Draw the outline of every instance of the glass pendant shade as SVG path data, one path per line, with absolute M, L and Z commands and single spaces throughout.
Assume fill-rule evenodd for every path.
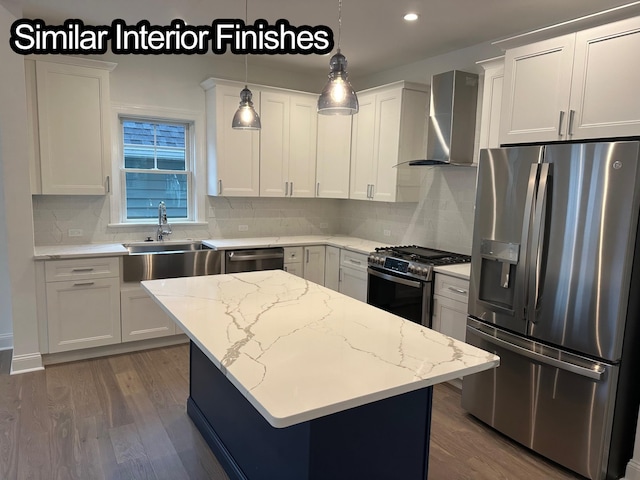
M 253 130 L 257 130 L 261 129 L 261 123 L 260 118 L 254 108 L 252 100 L 252 93 L 245 84 L 245 88 L 240 93 L 240 101 L 238 109 L 235 114 L 232 121 L 232 129 Z
M 330 60 L 330 72 L 328 76 L 329 80 L 323 89 L 318 100 L 318 113 L 326 115 L 352 115 L 358 113 L 359 107 L 357 96 L 348 79 L 347 66 L 347 61 L 345 56 L 341 54 L 339 48 L 337 52 Z

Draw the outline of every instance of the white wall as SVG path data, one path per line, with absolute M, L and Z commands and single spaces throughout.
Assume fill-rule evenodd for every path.
M 34 234 L 31 219 L 33 214 L 31 201 L 27 141 L 26 101 L 23 58 L 12 52 L 6 40 L 0 43 L 0 106 L 0 161 L 2 165 L 2 178 L 4 199 L 0 204 L 3 220 L 6 227 L 0 255 L 6 265 L 6 270 L 0 270 L 3 279 L 0 283 L 0 302 L 9 305 L 13 332 L 13 354 L 12 371 L 24 371 L 43 368 L 39 351 L 35 294 L 35 267 L 33 259 Z M 0 31 L 9 32 L 11 25 L 18 17 L 0 3 Z M 2 315 L 8 314 L 8 307 L 2 309 Z M 2 324 L 6 329 L 6 319 L 2 319 Z

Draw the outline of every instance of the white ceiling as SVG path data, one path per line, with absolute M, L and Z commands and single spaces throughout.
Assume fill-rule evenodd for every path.
M 630 3 L 629 0 L 343 0 L 341 49 L 349 61 L 349 71 L 353 77 L 355 71 L 359 77 L 463 48 L 533 30 Z M 25 18 L 41 18 L 49 24 L 60 24 L 68 18 L 78 18 L 91 25 L 109 25 L 113 19 L 120 18 L 132 25 L 144 19 L 158 25 L 168 25 L 173 18 L 180 18 L 192 25 L 209 25 L 214 19 L 233 18 L 244 19 L 245 3 L 240 0 L 6 0 L 22 7 Z M 337 37 L 338 0 L 250 0 L 248 6 L 248 21 L 263 18 L 272 24 L 279 19 L 287 19 L 293 26 L 310 25 L 328 25 Z M 329 56 L 276 55 L 272 56 L 251 56 L 251 62 L 315 74 L 328 71 Z M 420 14 L 419 21 L 406 23 L 402 17 L 408 10 Z

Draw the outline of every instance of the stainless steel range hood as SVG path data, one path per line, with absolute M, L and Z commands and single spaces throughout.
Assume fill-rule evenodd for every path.
M 408 165 L 470 165 L 473 160 L 478 90 L 478 74 L 454 70 L 432 76 L 431 86 L 430 111 L 428 126 L 427 148 L 425 158 L 410 161 Z

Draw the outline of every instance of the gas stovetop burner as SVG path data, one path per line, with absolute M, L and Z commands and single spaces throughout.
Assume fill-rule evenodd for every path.
M 381 270 L 385 270 L 403 274 L 407 276 L 424 280 L 430 280 L 432 276 L 432 271 L 434 266 L 438 266 L 465 263 L 467 263 L 471 260 L 469 256 L 455 253 L 421 247 L 414 245 L 385 247 L 376 248 L 374 252 L 369 255 L 368 263 L 370 267 Z

